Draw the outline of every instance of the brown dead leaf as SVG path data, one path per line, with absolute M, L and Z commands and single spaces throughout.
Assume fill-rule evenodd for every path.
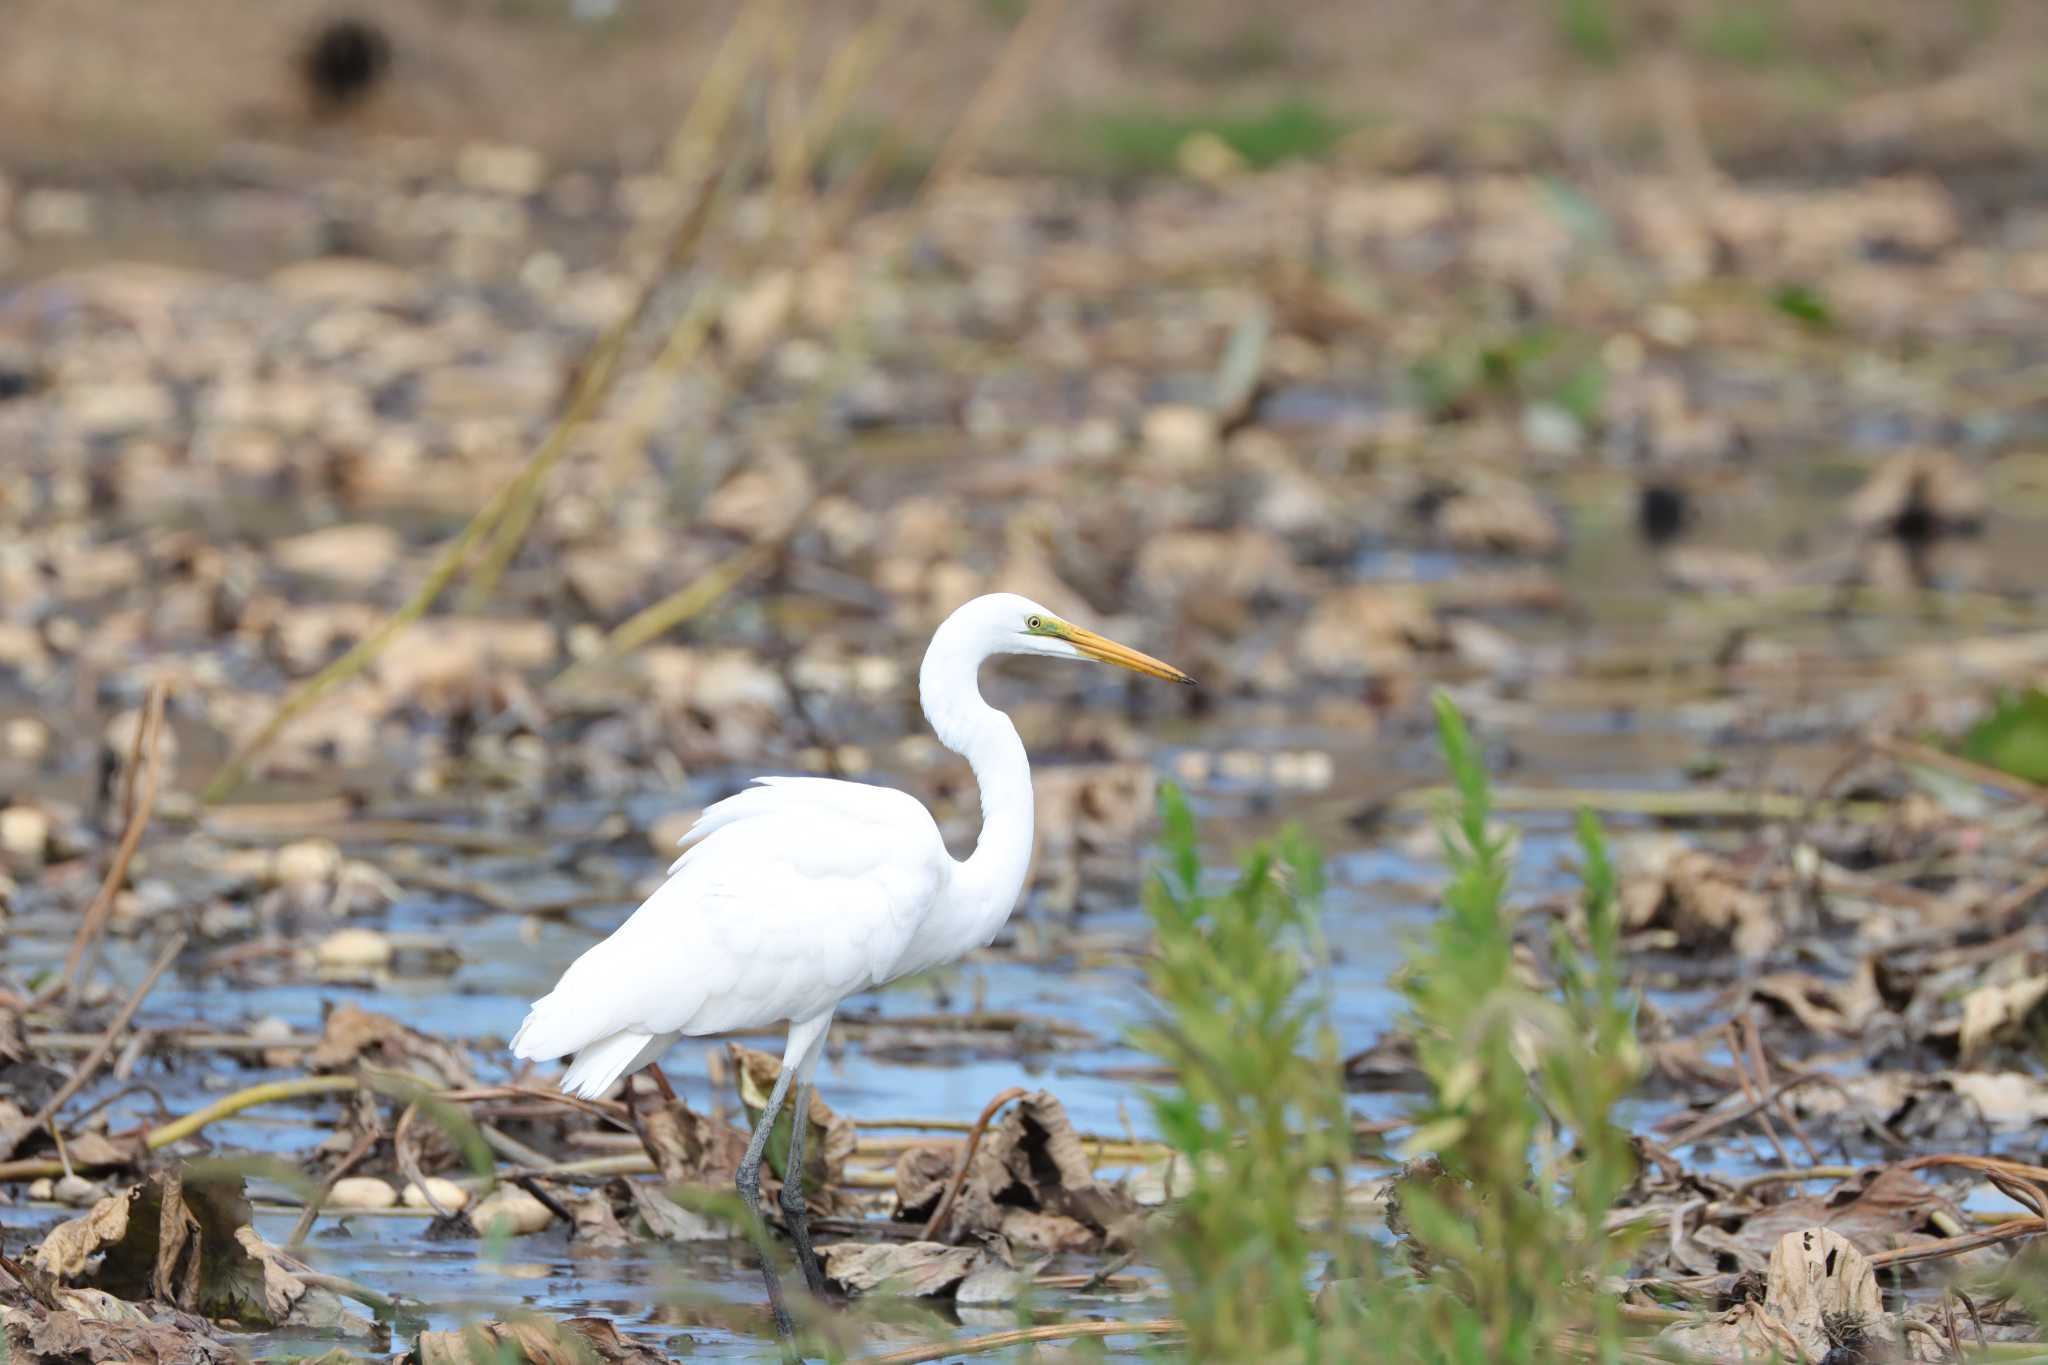
M 2048 1121 L 2048 1082 L 2019 1072 L 1975 1072 L 1953 1071 L 1940 1074 L 1940 1083 L 1968 1103 L 1983 1123 L 1995 1129 L 2021 1128 Z
M 1440 650 L 1446 643 L 1443 629 L 1422 591 L 1401 585 L 1355 585 L 1323 595 L 1303 627 L 1297 642 L 1303 664 L 1308 670 L 1332 678 L 1364 678 L 1407 666 L 1418 652 Z
M 1435 509 L 1435 528 L 1453 548 L 1474 552 L 1540 557 L 1556 554 L 1563 546 L 1564 533 L 1556 517 L 1530 489 L 1516 481 L 1499 479 L 1453 494 Z
M 174 1314 L 164 1321 L 99 1318 L 70 1308 L 44 1312 L 37 1308 L 0 1308 L 0 1353 L 13 1361 L 62 1362 L 66 1365 L 96 1365 L 100 1362 L 151 1362 L 155 1365 L 230 1365 L 241 1357 L 232 1347 L 207 1335 L 204 1324 L 183 1314 Z
M 627 1185 L 638 1213 L 649 1234 L 663 1241 L 688 1242 L 727 1240 L 732 1234 L 726 1223 L 681 1205 L 661 1190 L 646 1182 L 634 1181 Z
M 1016 1296 L 1018 1272 L 979 1248 L 950 1246 L 923 1241 L 907 1243 L 833 1243 L 818 1248 L 828 1280 L 850 1294 L 882 1292 L 910 1297 L 968 1296 L 964 1301 L 985 1303 L 1000 1302 Z
M 1687 848 L 1670 841 L 1660 840 L 1637 845 L 1631 850 L 1634 869 L 1623 881 L 1620 897 L 1624 928 L 1633 932 L 1653 927 L 1669 929 L 1686 945 L 1728 946 L 1749 959 L 1764 957 L 1780 940 L 1784 931 L 1769 896 L 1750 888 L 1749 881 L 1735 866 L 1707 852 Z
M 1869 1334 L 1883 1331 L 1886 1320 L 1874 1272 L 1864 1254 L 1838 1232 L 1826 1227 L 1811 1227 L 1785 1232 L 1770 1249 L 1764 1303 L 1748 1303 L 1705 1323 L 1685 1323 L 1666 1330 L 1661 1339 L 1695 1359 L 1823 1359 L 1839 1344 L 1862 1341 Z
M 1865 1254 L 1925 1243 L 1945 1235 L 1932 1218 L 1944 1213 L 1952 1228 L 1968 1221 L 1954 1203 L 1905 1169 L 1890 1167 L 1861 1172 L 1820 1195 L 1801 1196 L 1763 1207 L 1731 1230 L 1711 1225 L 1694 1232 L 1693 1241 L 1734 1262 L 1736 1270 L 1763 1270 L 1784 1235 L 1810 1228 L 1831 1229 Z
M 1959 1063 L 1966 1067 L 1981 1059 L 1993 1044 L 2022 1031 L 2028 1019 L 2048 997 L 2048 975 L 2035 975 L 2016 982 L 1981 986 L 1964 996 L 1957 1042 Z
M 299 1275 L 308 1268 L 264 1241 L 250 1225 L 250 1208 L 237 1179 L 188 1182 L 174 1169 L 98 1202 L 92 1210 L 51 1230 L 35 1251 L 34 1265 L 60 1282 L 82 1281 L 127 1300 L 155 1300 L 212 1318 L 229 1319 L 246 1326 L 314 1328 L 365 1337 L 375 1334 L 374 1323 L 347 1310 L 331 1291 L 310 1285 Z
M 94 1257 L 107 1247 L 120 1241 L 126 1233 L 134 1190 L 99 1201 L 86 1215 L 66 1221 L 52 1229 L 38 1246 L 33 1256 L 35 1266 L 59 1280 L 73 1280 L 82 1275 Z
M 964 1145 L 962 1141 L 942 1141 L 921 1144 L 907 1148 L 900 1154 L 895 1167 L 896 1221 L 913 1221 L 928 1217 L 942 1197 L 957 1167 Z
M 536 1316 L 477 1324 L 458 1331 L 430 1331 L 421 1333 L 412 1350 L 403 1359 L 403 1365 L 471 1365 L 481 1360 L 530 1365 L 657 1365 L 666 1365 L 667 1356 L 621 1335 L 611 1322 L 597 1317 L 576 1317 L 559 1321 Z
M 627 1095 L 643 1140 L 665 1184 L 703 1184 L 730 1187 L 749 1137 L 727 1124 L 696 1113 L 679 1100 L 671 1105 L 651 1088 L 633 1088 Z
M 1023 1245 L 1056 1249 L 1127 1245 L 1133 1231 L 1137 1208 L 1129 1196 L 1096 1180 L 1084 1146 L 1055 1096 L 1041 1090 L 1013 1104 L 985 1136 L 950 1214 L 947 1231 L 955 1238 L 1015 1232 Z M 898 1165 L 899 1216 L 928 1216 L 953 1171 L 954 1154 L 933 1143 L 911 1151 L 931 1153 Z M 943 1153 L 945 1175 L 935 1183 L 928 1177 L 939 1170 Z M 1036 1216 L 1011 1223 L 1020 1214 Z
M 1882 1006 L 1866 962 L 1864 971 L 1849 983 L 1833 983 L 1804 972 L 1771 973 L 1748 984 L 1749 996 L 1791 1014 L 1806 1031 L 1823 1036 L 1855 1036 Z
M 345 1071 L 364 1064 L 408 1074 L 438 1088 L 461 1088 L 475 1084 L 466 1059 L 457 1048 L 409 1028 L 390 1016 L 371 1012 L 353 1004 L 341 1004 L 327 1016 L 320 1043 L 307 1057 L 307 1067 L 316 1072 Z
M 575 1221 L 570 1235 L 572 1250 L 583 1251 L 610 1249 L 628 1245 L 632 1240 L 613 1211 L 610 1198 L 601 1190 L 593 1190 L 570 1207 Z
M 1974 531 L 1982 526 L 1989 505 L 1984 479 L 1958 456 L 1947 451 L 1910 451 L 1893 455 L 1882 463 L 1850 501 L 1847 515 L 1852 526 L 1865 533 L 1893 535 L 1909 540 Z

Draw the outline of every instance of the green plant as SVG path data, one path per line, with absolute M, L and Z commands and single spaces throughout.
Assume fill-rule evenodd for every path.
M 1411 960 L 1407 986 L 1418 1057 L 1429 1084 L 1406 1149 L 1433 1157 L 1432 1178 L 1404 1180 L 1398 1196 L 1417 1268 L 1453 1292 L 1431 1302 L 1432 1340 L 1480 1343 L 1488 1361 L 1559 1360 L 1572 1336 L 1590 1332 L 1598 1343 L 1619 1338 L 1615 1304 L 1595 1286 L 1623 1266 L 1624 1250 L 1605 1230 L 1605 1214 L 1635 1173 L 1630 1139 L 1609 1117 L 1641 1070 L 1633 1016 L 1621 989 L 1613 875 L 1596 822 L 1582 814 L 1578 829 L 1585 865 L 1583 947 L 1561 925 L 1551 944 L 1557 994 L 1530 985 L 1516 957 L 1513 924 L 1503 907 L 1509 872 L 1505 840 L 1489 828 L 1490 802 L 1484 768 L 1457 709 L 1439 694 L 1436 705 L 1440 736 L 1457 797 L 1443 836 L 1453 873 L 1433 944 Z
M 1778 311 L 1817 330 L 1826 330 L 1832 327 L 1834 322 L 1833 312 L 1825 297 L 1814 287 L 1793 281 L 1781 286 L 1772 293 L 1771 302 Z
M 1587 427 L 1599 422 L 1603 411 L 1607 380 L 1606 369 L 1591 338 L 1542 325 L 1516 330 L 1501 336 L 1455 340 L 1414 362 L 1409 376 L 1423 405 L 1438 415 L 1460 413 L 1490 397 L 1514 403 L 1549 402 L 1565 409 Z
M 1403 974 L 1412 1031 L 1428 1090 L 1413 1112 L 1412 1155 L 1389 1211 L 1390 1247 L 1356 1226 L 1345 1193 L 1353 1146 L 1326 995 L 1318 977 L 1321 876 L 1316 853 L 1294 832 L 1248 854 L 1230 887 L 1204 891 L 1193 817 L 1177 790 L 1162 791 L 1166 861 L 1146 900 L 1158 941 L 1149 981 L 1160 1010 L 1139 1040 L 1172 1068 L 1177 1085 L 1152 1101 L 1162 1135 L 1187 1158 L 1187 1185 L 1159 1232 L 1158 1256 L 1172 1278 L 1191 1358 L 1299 1361 L 1371 1358 L 1461 1365 L 1618 1357 L 1622 1335 L 1616 1304 L 1597 1287 L 1625 1264 L 1626 1246 L 1605 1229 L 1606 1214 L 1634 1173 L 1631 1141 L 1609 1118 L 1640 1072 L 1633 1015 L 1622 986 L 1611 867 L 1592 818 L 1580 822 L 1586 889 L 1580 921 L 1559 927 L 1550 944 L 1554 990 L 1528 981 L 1504 899 L 1509 875 L 1506 841 L 1490 829 L 1487 779 L 1461 717 L 1439 697 L 1438 726 L 1458 797 L 1444 829 L 1453 874 L 1435 934 L 1411 954 Z
M 1567 46 L 1582 59 L 1602 65 L 1612 64 L 1619 59 L 1623 45 L 1620 23 L 1613 0 L 1558 0 L 1558 30 Z
M 1344 1174 L 1350 1162 L 1349 1128 L 1324 996 L 1312 986 L 1322 874 L 1316 852 L 1292 831 L 1247 856 L 1234 884 L 1222 892 L 1204 893 L 1193 817 L 1182 795 L 1169 784 L 1160 795 L 1169 865 L 1148 889 L 1147 905 L 1159 939 L 1149 981 L 1161 1013 L 1140 1035 L 1140 1043 L 1173 1066 L 1179 1086 L 1152 1099 L 1161 1134 L 1187 1159 L 1189 1188 L 1173 1191 L 1179 1201 L 1161 1255 L 1175 1281 L 1191 1359 L 1337 1359 L 1337 1351 L 1308 1294 L 1309 1279 L 1325 1263 L 1347 1267 L 1356 1254 L 1343 1217 Z
M 2035 783 L 2048 783 L 2048 692 L 2031 687 L 2022 693 L 2001 695 L 1992 713 L 1973 726 L 1962 738 L 1961 753 L 1969 759 Z
M 1146 111 L 1132 111 L 1097 115 L 1080 121 L 1072 130 L 1081 158 L 1116 176 L 1163 175 L 1176 173 L 1179 149 L 1188 138 L 1202 132 L 1216 136 L 1251 167 L 1265 168 L 1290 160 L 1319 158 L 1327 154 L 1347 130 L 1345 123 L 1315 103 L 1284 102 L 1253 113 L 1185 116 Z
M 1699 50 L 1716 59 L 1738 65 L 1761 66 L 1773 61 L 1779 53 L 1778 17 L 1775 6 L 1755 3 L 1722 3 L 1692 29 L 1691 40 Z

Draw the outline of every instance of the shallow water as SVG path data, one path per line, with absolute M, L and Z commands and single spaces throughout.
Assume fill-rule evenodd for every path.
M 1572 556 L 1560 568 L 1578 617 L 1503 613 L 1488 618 L 1525 650 L 1582 660 L 1651 651 L 1674 671 L 1607 678 L 1579 667 L 1537 667 L 1513 697 L 1488 699 L 1482 731 L 1501 781 L 1532 785 L 1681 787 L 1685 763 L 1711 757 L 1760 786 L 1817 777 L 1840 752 L 1843 720 L 1887 693 L 1882 659 L 1903 647 L 1983 631 L 1975 618 L 1936 610 L 1849 621 L 1814 615 L 1779 620 L 1772 634 L 1811 666 L 1702 685 L 1676 671 L 1684 661 L 1709 659 L 1742 607 L 1672 598 L 1613 500 L 1600 495 L 1575 508 Z M 827 1102 L 855 1118 L 971 1117 L 991 1095 L 1018 1083 L 1053 1090 L 1081 1132 L 1151 1134 L 1141 1083 L 1149 1059 L 1123 1041 L 1145 1010 L 1141 961 L 1147 938 L 1143 914 L 1130 896 L 1117 908 L 1069 918 L 1027 902 L 993 954 L 852 1002 L 841 1018 L 870 1028 L 838 1030 L 818 1080 Z M 1437 775 L 1430 737 L 1419 729 L 1364 735 L 1226 707 L 1157 758 L 1168 775 L 1184 751 L 1312 747 L 1333 759 L 1328 788 L 1302 793 L 1215 783 L 1194 797 L 1215 856 L 1293 819 L 1327 849 L 1330 885 L 1325 919 L 1334 1020 L 1346 1051 L 1367 1047 L 1397 1018 L 1401 1002 L 1387 981 L 1410 939 L 1428 929 L 1440 867 L 1412 815 L 1359 831 L 1349 819 L 1364 806 Z M 573 1254 L 561 1228 L 499 1248 L 425 1241 L 418 1220 L 359 1218 L 307 1247 L 315 1265 L 420 1299 L 437 1328 L 522 1306 L 558 1314 L 597 1312 L 675 1353 L 713 1359 L 760 1358 L 759 1280 L 750 1260 L 731 1246 Z M 394 933 L 445 938 L 461 956 L 452 975 L 347 984 L 292 978 L 222 990 L 217 980 L 166 976 L 141 1017 L 150 1026 L 209 1023 L 231 1028 L 274 1015 L 302 1034 L 318 1033 L 325 1010 L 351 1000 L 436 1036 L 480 1040 L 486 1081 L 506 1073 L 502 1042 L 570 960 L 630 913 L 631 900 L 542 919 L 487 912 L 459 899 L 409 894 L 367 923 Z M 139 1072 L 156 1091 L 116 1101 L 116 1128 L 183 1111 L 273 1073 L 210 1061 Z M 1724 525 L 1716 543 L 1770 547 L 1829 516 L 1837 474 L 1817 461 L 1765 515 Z M 213 1126 L 207 1135 L 223 1148 L 296 1156 L 324 1133 L 322 1102 L 268 1107 Z M 1520 832 L 1518 896 L 1525 900 L 1571 886 L 1575 849 L 1567 816 L 1508 816 Z M 1085 1038 L 1024 1033 L 938 1047 L 886 1020 L 970 1010 L 1009 1012 L 1085 1029 Z M 572 874 L 552 867 L 538 880 L 519 857 L 434 858 L 435 863 L 526 898 L 581 891 Z M 2048 566 L 2048 523 L 2008 517 L 1981 548 L 2004 585 Z M 1153 1316 L 1163 1311 L 1155 1277 L 1134 1294 L 1050 1295 L 1036 1309 L 1064 1316 Z M 1384 552 L 1357 566 L 1362 579 L 1440 582 L 1473 567 L 1451 555 Z M 22 977 L 61 959 L 70 926 L 19 917 L 9 943 L 10 965 Z M 712 1093 L 704 1059 L 724 1042 L 686 1040 L 665 1066 L 693 1106 L 731 1109 L 731 1095 Z M 655 813 L 705 798 L 745 775 L 704 776 L 690 793 L 651 790 L 628 804 L 638 829 Z M 65 1216 L 48 1207 L 0 1208 L 0 1224 L 20 1234 Z M 548 812 L 553 830 L 589 829 L 611 807 L 564 805 Z M 651 853 L 604 854 L 630 882 L 657 875 L 664 860 Z M 136 980 L 148 953 L 130 941 L 108 949 L 114 979 Z M 1404 1097 L 1370 1094 L 1352 1102 L 1369 1119 L 1397 1116 Z M 976 1312 L 966 1325 L 988 1329 L 1020 1321 L 1016 1309 Z M 1721 1149 L 1731 1170 L 1754 1164 L 1742 1142 Z M 261 1230 L 282 1241 L 292 1217 L 265 1213 Z M 454 823 L 468 815 L 458 800 L 440 813 Z M 1644 1103 L 1630 1117 L 1654 1118 L 1659 1106 Z M 934 1311 L 930 1332 L 955 1321 Z

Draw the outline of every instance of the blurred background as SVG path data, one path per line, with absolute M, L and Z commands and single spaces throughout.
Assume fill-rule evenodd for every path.
M 917 715 L 915 665 L 936 622 L 978 591 L 1014 590 L 1190 670 L 1199 690 L 1022 663 L 991 670 L 987 693 L 1014 714 L 1037 763 L 1040 850 L 1025 908 L 989 957 L 890 994 L 838 1049 L 820 1084 L 850 1111 L 970 1114 L 1027 1066 L 1091 1129 L 1121 1130 L 1138 1057 L 1122 1042 L 1155 780 L 1187 788 L 1217 849 L 1298 821 L 1329 854 L 1343 1039 L 1373 1078 L 1400 927 L 1427 923 L 1436 884 L 1428 691 L 1449 687 L 1484 739 L 1537 894 L 1557 890 L 1575 804 L 1652 839 L 1707 824 L 1772 867 L 1790 844 L 1754 822 L 1806 818 L 1819 800 L 1926 801 L 1898 754 L 2048 780 L 2041 599 L 2048 563 L 2048 9 L 2014 0 L 1444 0 L 1242 6 L 1191 0 L 653 3 L 12 0 L 0 49 L 0 898 L 18 979 L 59 963 L 122 827 L 125 777 L 158 753 L 153 832 L 111 911 L 109 954 L 129 975 L 167 926 L 190 927 L 210 955 L 151 997 L 166 1020 L 306 1033 L 348 998 L 486 1045 L 652 882 L 693 812 L 758 771 L 825 771 L 913 789 L 964 853 L 978 819 L 971 778 Z M 1653 897 L 1636 928 L 1701 960 L 1655 962 L 1672 1006 L 1781 941 L 1735 914 L 1692 918 Z M 692 1044 L 668 1065 L 716 1095 L 715 1045 Z

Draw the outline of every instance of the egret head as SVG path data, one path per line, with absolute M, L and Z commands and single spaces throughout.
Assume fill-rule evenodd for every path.
M 983 633 L 985 652 L 1039 655 L 1103 662 L 1153 677 L 1192 685 L 1194 679 L 1173 666 L 1072 623 L 1030 599 L 1014 594 L 992 594 L 976 599 L 957 610 L 953 619 L 970 617 Z

